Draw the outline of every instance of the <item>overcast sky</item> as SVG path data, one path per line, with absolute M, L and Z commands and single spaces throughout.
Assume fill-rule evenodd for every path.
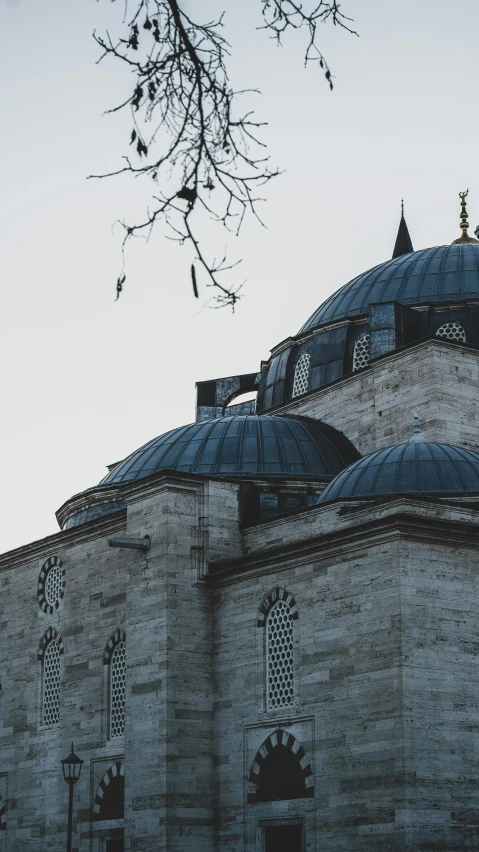
M 86 175 L 114 169 L 127 149 L 131 124 L 128 116 L 102 117 L 102 112 L 128 96 L 130 78 L 111 61 L 95 65 L 99 53 L 91 37 L 92 29 L 117 31 L 122 5 L 101 0 L 0 0 L 1 113 L 2 117 L 1 195 L 2 281 L 0 327 L 1 442 L 0 552 L 58 531 L 54 511 L 69 497 L 98 482 L 111 464 L 155 436 L 194 419 L 195 381 L 256 370 L 274 345 L 295 332 L 326 297 L 353 276 L 391 257 L 403 197 L 414 248 L 449 243 L 459 235 L 459 191 L 470 187 L 469 212 L 473 228 L 479 221 L 479 181 L 477 173 L 478 112 L 477 107 L 479 4 L 456 7 L 445 0 L 344 0 L 342 9 L 354 17 L 359 39 L 325 25 L 319 39 L 336 78 L 333 94 L 316 68 L 303 69 L 304 38 L 293 38 L 280 50 L 258 30 L 260 0 L 226 2 L 225 32 L 232 44 L 231 81 L 236 88 L 259 87 L 263 94 L 251 102 L 260 118 L 270 123 L 265 133 L 273 163 L 286 172 L 267 188 L 262 213 L 268 229 L 249 222 L 231 249 L 243 261 L 237 279 L 246 281 L 237 313 L 210 309 L 204 280 L 200 279 L 200 302 L 192 298 L 189 270 L 192 254 L 156 234 L 147 246 L 140 240 L 128 254 L 128 281 L 120 301 L 114 303 L 114 287 L 120 264 L 120 232 L 114 220 L 142 215 L 147 187 L 126 178 L 87 182 Z M 189 0 L 192 9 L 209 14 L 222 5 L 216 0 Z M 219 225 L 214 236 L 221 253 L 225 242 Z

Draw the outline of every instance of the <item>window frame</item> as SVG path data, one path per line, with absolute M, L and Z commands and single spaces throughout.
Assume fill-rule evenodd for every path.
M 41 705 L 40 709 L 41 713 L 40 723 L 42 728 L 50 728 L 58 726 L 60 722 L 61 683 L 62 681 L 62 667 L 61 658 L 62 650 L 57 638 L 53 637 L 46 644 L 41 662 Z M 46 685 L 46 664 L 48 661 L 48 655 L 55 646 L 57 649 L 58 671 L 57 700 L 58 707 L 56 721 L 48 721 L 45 719 L 46 707 L 45 695 Z
M 102 723 L 103 739 L 106 744 L 113 744 L 119 742 L 123 742 L 125 734 L 111 735 L 112 701 L 112 687 L 111 683 L 112 671 L 111 665 L 116 650 L 120 644 L 124 644 L 125 648 L 125 661 L 126 659 L 126 634 L 124 630 L 118 628 L 112 635 L 107 642 L 104 649 L 103 658 L 103 668 L 104 672 L 103 683 L 103 702 Z M 125 681 L 124 685 L 126 690 L 126 665 L 125 668 Z
M 257 630 L 256 649 L 256 689 L 256 702 L 258 713 L 265 714 L 269 718 L 281 715 L 288 712 L 299 703 L 301 689 L 299 648 L 300 644 L 300 629 L 298 607 L 292 592 L 282 586 L 275 586 L 263 598 L 257 612 L 256 623 Z M 268 679 L 267 656 L 267 634 L 266 623 L 269 612 L 278 600 L 281 600 L 289 605 L 293 624 L 293 652 L 292 656 L 293 672 L 293 685 L 294 691 L 292 704 L 284 705 L 269 709 L 268 703 Z
M 294 706 L 296 697 L 295 684 L 294 643 L 294 620 L 290 604 L 282 599 L 278 599 L 270 607 L 265 620 L 265 675 L 266 707 L 267 711 L 279 711 Z M 269 624 L 274 615 L 280 608 L 287 609 L 287 617 L 289 618 L 290 636 L 290 640 L 288 643 L 291 647 L 286 653 L 290 652 L 290 663 L 291 673 L 287 682 L 292 685 L 287 688 L 294 690 L 289 700 L 283 703 L 273 704 L 271 701 L 271 694 L 272 690 L 270 682 L 270 660 L 274 650 L 271 648 L 270 637 Z M 282 665 L 275 660 L 275 667 L 274 669 L 276 676 Z M 280 653 L 279 649 L 275 649 L 275 657 Z
M 123 648 L 126 661 L 126 639 L 120 639 L 115 645 L 110 656 L 108 668 L 108 718 L 107 722 L 108 726 L 108 741 L 124 738 L 126 732 L 120 733 L 112 733 L 113 721 L 113 686 L 112 679 L 114 675 L 114 667 L 115 658 L 121 648 Z M 126 685 L 126 662 L 123 668 L 123 699 L 125 699 Z M 123 730 L 125 727 L 125 706 L 123 709 Z
M 368 332 L 361 335 L 355 342 L 353 347 L 352 360 L 352 373 L 360 372 L 368 367 L 371 359 L 370 354 L 370 333 Z M 368 359 L 367 363 L 357 366 L 356 367 L 357 350 L 360 343 L 364 349 L 364 342 L 367 341 L 368 355 Z
M 310 391 L 311 367 L 311 354 L 308 352 L 303 352 L 298 358 L 295 364 L 291 397 L 293 399 L 302 396 Z M 299 376 L 300 371 L 303 371 L 303 365 L 307 364 L 306 389 L 298 391 L 296 391 L 296 385 L 301 383 L 301 387 L 305 384 L 304 375 Z
M 454 320 L 443 323 L 435 332 L 435 337 L 444 340 L 455 343 L 467 343 L 467 335 L 464 326 L 460 323 Z M 452 337 L 448 336 L 448 334 L 440 333 L 449 326 L 450 327 L 455 327 L 462 332 L 463 338 L 459 339 Z

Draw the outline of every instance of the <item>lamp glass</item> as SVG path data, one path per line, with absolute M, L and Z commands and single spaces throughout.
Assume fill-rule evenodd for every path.
M 74 784 L 79 780 L 83 761 L 74 752 L 72 742 L 72 749 L 69 756 L 61 761 L 62 765 L 64 778 L 67 783 Z

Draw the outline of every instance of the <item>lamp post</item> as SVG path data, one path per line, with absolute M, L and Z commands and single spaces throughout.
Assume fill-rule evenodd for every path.
M 69 799 L 68 820 L 67 843 L 67 852 L 71 852 L 72 846 L 72 821 L 73 799 L 73 786 L 79 779 L 83 762 L 79 757 L 75 755 L 72 742 L 72 748 L 69 756 L 61 761 L 62 764 L 64 780 L 69 784 Z

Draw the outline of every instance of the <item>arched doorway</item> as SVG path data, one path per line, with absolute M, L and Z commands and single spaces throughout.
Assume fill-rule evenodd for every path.
M 313 773 L 304 748 L 294 735 L 288 731 L 278 728 L 266 738 L 256 753 L 249 774 L 247 800 L 250 805 L 258 805 L 283 801 L 291 803 L 286 810 L 278 811 L 278 819 L 272 818 L 271 808 L 256 810 L 257 828 L 261 834 L 261 847 L 264 852 L 304 852 L 306 827 L 304 817 L 306 812 L 303 804 L 295 815 L 293 800 L 313 799 L 314 795 L 314 786 Z
M 103 824 L 108 821 L 113 823 L 111 829 L 105 829 L 100 832 L 100 847 L 103 852 L 124 852 L 124 829 L 118 826 L 118 821 L 123 820 L 124 814 L 124 767 L 121 762 L 117 762 L 109 768 L 103 777 L 98 787 L 93 809 L 93 819 Z
M 262 764 L 258 779 L 257 798 L 258 802 L 276 801 L 305 798 L 306 794 L 305 780 L 301 766 L 296 757 L 285 745 L 278 745 L 268 753 Z
M 311 766 L 307 759 L 304 748 L 292 734 L 282 729 L 278 729 L 265 740 L 256 754 L 249 775 L 249 780 L 247 800 L 249 804 L 272 801 L 295 799 L 312 798 L 314 794 L 313 775 Z

